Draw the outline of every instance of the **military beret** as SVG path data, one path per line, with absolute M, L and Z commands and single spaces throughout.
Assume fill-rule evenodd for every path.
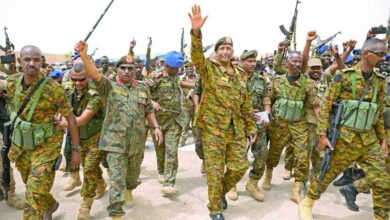
M 62 77 L 62 75 L 61 71 L 54 69 L 50 72 L 49 76 L 54 78 L 58 78 Z
M 360 49 L 354 49 L 352 53 L 354 54 L 352 55 L 361 55 L 362 50 Z
M 318 48 L 317 48 L 316 52 L 318 52 L 316 53 L 320 55 L 325 52 L 329 49 L 329 45 L 324 44 L 324 45 Z
M 184 58 L 182 53 L 176 51 L 172 51 L 168 53 L 167 53 L 164 58 L 166 64 L 171 67 L 176 68 L 178 68 L 182 66 L 184 62 Z
M 118 67 L 123 64 L 133 64 L 134 66 L 134 61 L 132 56 L 130 55 L 124 55 L 126 56 L 122 56 L 118 61 L 116 65 L 116 67 Z
M 252 50 L 250 51 L 246 50 L 241 54 L 240 59 L 240 60 L 244 60 L 248 58 L 256 58 L 258 53 L 256 50 Z
M 348 55 L 348 56 L 344 62 L 346 64 L 348 64 L 353 61 L 353 56 L 352 55 Z
M 317 66 L 321 66 L 322 68 L 322 64 L 320 59 L 316 58 L 313 58 L 308 61 L 308 66 L 310 67 Z
M 215 44 L 214 51 L 218 51 L 217 50 L 220 45 L 229 45 L 233 46 L 233 43 L 231 38 L 229 37 L 223 37 L 219 39 Z
M 385 57 L 386 60 L 390 60 L 390 53 L 388 53 Z

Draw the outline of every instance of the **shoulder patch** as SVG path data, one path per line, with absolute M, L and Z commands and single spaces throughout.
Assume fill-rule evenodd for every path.
M 98 95 L 98 92 L 94 89 L 89 89 L 88 92 L 91 96 Z

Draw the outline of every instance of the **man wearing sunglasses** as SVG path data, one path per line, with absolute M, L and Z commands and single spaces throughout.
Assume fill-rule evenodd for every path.
M 106 184 L 102 176 L 102 171 L 99 165 L 102 160 L 103 154 L 99 149 L 98 144 L 103 121 L 104 117 L 103 100 L 97 91 L 95 85 L 89 80 L 87 71 L 83 63 L 79 61 L 75 62 L 70 72 L 70 78 L 72 82 L 72 87 L 68 94 L 68 98 L 72 105 L 74 114 L 76 115 L 76 119 L 79 130 L 81 148 L 79 150 L 81 154 L 83 169 L 83 174 L 84 178 L 81 193 L 83 200 L 80 207 L 78 217 L 79 220 L 90 219 L 90 211 L 94 197 L 99 198 L 103 196 L 106 186 Z M 70 181 L 62 188 L 67 191 L 74 189 L 76 186 L 81 185 L 79 174 L 79 167 L 69 170 L 71 174 Z M 59 125 L 65 129 L 68 123 L 64 120 L 60 120 Z
M 121 219 L 125 213 L 122 208 L 124 204 L 129 205 L 133 205 L 132 191 L 136 188 L 139 183 L 140 166 L 143 158 L 144 148 L 147 130 L 145 122 L 145 118 L 148 120 L 149 126 L 153 128 L 154 134 L 159 144 L 162 140 L 162 134 L 159 126 L 156 120 L 151 100 L 151 96 L 148 87 L 143 83 L 134 79 L 135 75 L 135 67 L 133 59 L 130 55 L 124 56 L 118 60 L 116 67 L 118 74 L 118 82 L 112 82 L 100 73 L 90 59 L 87 53 L 88 46 L 84 41 L 80 41 L 75 45 L 75 50 L 79 52 L 89 75 L 96 84 L 98 90 L 102 97 L 106 99 L 106 113 L 98 148 L 107 154 L 107 161 L 111 172 L 109 173 L 110 181 L 109 199 L 110 203 L 107 208 L 109 215 L 113 219 Z
M 313 219 L 312 209 L 315 200 L 319 199 L 321 194 L 325 191 L 327 187 L 337 176 L 337 175 L 354 162 L 358 162 L 366 174 L 366 178 L 370 183 L 372 190 L 372 195 L 374 206 L 374 219 L 388 219 L 390 208 L 390 177 L 386 169 L 385 157 L 387 156 L 388 152 L 384 122 L 384 113 L 385 82 L 382 75 L 374 68 L 378 62 L 383 61 L 386 49 L 386 42 L 376 38 L 370 38 L 364 44 L 362 50 L 361 60 L 355 67 L 344 69 L 339 73 L 334 76 L 334 83 L 330 85 L 324 99 L 324 103 L 321 105 L 320 116 L 318 119 L 317 132 L 319 143 L 319 147 L 323 150 L 326 146 L 335 148 L 334 149 L 330 163 L 330 168 L 325 174 L 323 181 L 319 181 L 318 177 L 313 178 L 307 195 L 299 205 L 300 219 L 307 220 Z M 332 104 L 338 101 L 343 105 L 342 120 L 339 129 L 340 134 L 335 146 L 331 146 L 330 142 L 326 136 L 326 130 L 329 126 L 329 121 Z

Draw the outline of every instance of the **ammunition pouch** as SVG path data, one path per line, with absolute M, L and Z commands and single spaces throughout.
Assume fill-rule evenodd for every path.
M 352 130 L 357 131 L 365 131 L 370 130 L 377 120 L 378 116 L 378 104 L 371 102 L 359 102 L 359 100 L 344 100 L 343 103 L 344 107 L 343 109 L 341 125 L 342 125 Z
M 51 123 L 34 124 L 30 122 L 22 120 L 18 117 L 15 121 L 12 137 L 12 142 L 18 146 L 22 147 L 26 150 L 34 150 L 38 146 L 44 144 L 47 139 L 52 136 L 55 132 L 55 126 Z
M 276 117 L 283 120 L 295 122 L 301 120 L 305 112 L 303 111 L 304 105 L 303 101 L 299 101 L 289 100 L 285 98 L 279 98 L 275 103 L 273 107 L 273 111 Z
M 91 119 L 88 123 L 84 125 L 79 127 L 79 133 L 80 139 L 84 140 L 89 138 L 91 137 L 101 130 L 102 126 L 102 119 Z

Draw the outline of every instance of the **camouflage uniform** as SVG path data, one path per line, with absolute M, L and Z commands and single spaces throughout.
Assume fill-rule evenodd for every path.
M 230 74 L 219 63 L 205 59 L 203 52 L 202 41 L 201 37 L 198 38 L 192 35 L 192 39 L 191 58 L 196 68 L 202 79 L 202 85 L 203 89 L 202 98 L 195 123 L 195 126 L 202 130 L 202 134 L 208 187 L 209 202 L 208 207 L 211 214 L 221 213 L 222 209 L 220 198 L 236 185 L 245 173 L 248 167 L 247 154 L 246 150 L 247 142 L 246 137 L 257 132 L 256 124 L 252 116 L 253 110 L 251 98 L 247 88 L 247 78 L 243 70 L 233 65 L 234 72 Z M 225 163 L 227 168 L 225 173 Z
M 383 114 L 379 114 L 376 124 L 370 129 L 366 131 L 359 131 L 353 130 L 341 125 L 339 129 L 340 135 L 334 147 L 330 164 L 330 169 L 326 173 L 323 180 L 320 185 L 318 178 L 313 178 L 307 196 L 312 199 L 317 200 L 326 189 L 329 183 L 333 181 L 337 176 L 341 172 L 351 164 L 357 161 L 366 174 L 366 178 L 371 182 L 373 191 L 372 194 L 374 206 L 374 215 L 388 220 L 388 213 L 390 210 L 390 177 L 386 170 L 385 158 L 380 149 L 380 145 L 378 140 L 386 139 L 383 120 Z M 360 69 L 359 65 L 356 66 L 348 69 L 344 69 L 341 73 L 336 74 L 334 78 L 334 82 L 329 88 L 325 96 L 325 102 L 322 106 L 320 116 L 318 120 L 317 135 L 326 135 L 326 130 L 329 126 L 329 115 L 333 103 L 337 101 L 359 99 L 366 85 L 366 80 L 374 84 L 379 80 L 377 93 L 378 113 L 384 112 L 384 84 L 383 79 L 374 73 L 371 77 L 365 80 Z M 371 102 L 374 95 L 374 91 L 376 86 L 371 86 L 363 99 Z M 353 98 L 352 78 L 355 77 L 356 98 Z
M 110 204 L 107 208 L 110 216 L 121 216 L 125 214 L 122 208 L 125 201 L 123 191 L 127 189 L 135 189 L 139 183 L 138 179 L 140 172 L 140 167 L 143 158 L 145 139 L 147 130 L 145 120 L 146 115 L 153 112 L 150 93 L 147 86 L 142 82 L 133 79 L 132 84 L 128 87 L 122 84 L 113 82 L 102 76 L 101 81 L 96 83 L 100 94 L 107 99 L 106 112 L 99 144 L 99 149 L 107 152 L 107 160 L 110 170 L 110 183 L 109 196 Z
M 308 156 L 309 150 L 308 127 L 305 114 L 300 120 L 293 122 L 280 119 L 274 114 L 275 119 L 271 124 L 269 129 L 270 137 L 270 144 L 269 155 L 267 161 L 267 168 L 271 169 L 278 165 L 280 157 L 283 147 L 290 143 L 295 157 L 294 166 L 294 176 L 296 182 L 306 182 L 308 178 L 309 169 Z M 282 75 L 275 78 L 272 88 L 272 92 L 270 97 L 273 104 L 278 99 L 283 97 L 282 87 L 283 83 L 286 89 L 286 94 L 289 100 L 297 100 L 298 96 L 299 95 L 303 85 L 304 91 L 302 93 L 301 99 L 304 103 L 303 111 L 308 108 L 312 108 L 319 104 L 315 92 L 313 81 L 302 74 L 297 80 L 291 83 L 287 79 L 287 75 Z M 275 106 L 273 106 L 273 111 L 275 114 Z
M 188 136 L 190 125 L 193 120 L 194 116 L 194 106 L 191 98 L 186 99 L 188 98 L 187 97 L 191 91 L 191 89 L 187 88 L 183 88 L 184 102 L 184 106 L 183 104 L 185 114 L 187 114 L 186 116 L 187 120 L 185 126 L 184 126 L 181 134 L 180 141 L 179 140 L 180 145 L 184 145 L 186 140 Z M 187 75 L 186 77 L 181 80 L 184 81 L 188 83 L 195 83 L 197 79 L 195 75 L 193 78 L 189 78 Z
M 85 139 L 83 136 L 83 130 L 88 130 L 86 125 L 84 125 L 85 129 L 79 128 L 81 152 L 80 150 L 82 161 L 84 178 L 83 185 L 81 191 L 81 197 L 87 197 L 92 198 L 96 195 L 95 191 L 98 185 L 105 185 L 104 180 L 102 176 L 102 171 L 99 165 L 102 159 L 103 154 L 99 149 L 98 144 L 100 136 L 100 131 L 102 123 L 104 117 L 103 112 L 103 101 L 92 82 L 88 82 L 88 84 L 85 93 L 78 97 L 75 88 L 68 96 L 70 101 L 74 109 L 73 111 L 76 116 L 80 116 L 84 110 L 88 109 L 94 112 L 95 114 L 92 119 L 88 123 L 95 121 L 97 122 L 92 125 L 98 127 L 96 133 L 89 137 Z
M 314 172 L 314 174 L 318 172 L 322 156 L 320 155 L 323 154 L 317 147 L 318 142 L 316 133 L 315 133 L 317 125 L 317 119 L 314 113 L 314 109 L 306 109 L 306 116 L 308 124 L 309 146 L 309 157 L 311 161 Z M 319 100 L 322 100 L 325 94 L 326 88 L 330 85 L 332 76 L 329 71 L 322 72 L 321 78 L 317 81 L 313 80 L 315 89 L 316 90 L 316 94 Z M 293 167 L 294 161 L 294 154 L 293 150 L 290 145 L 286 147 L 285 158 L 285 169 L 291 171 Z M 309 77 L 308 73 L 305 73 L 306 76 Z
M 45 211 L 49 209 L 55 204 L 55 200 L 50 193 L 54 180 L 55 172 L 53 169 L 54 162 L 60 155 L 63 134 L 63 130 L 59 127 L 55 127 L 54 134 L 46 139 L 41 145 L 36 146 L 35 150 L 24 150 L 24 148 L 13 143 L 8 154 L 10 160 L 14 162 L 21 175 L 23 181 L 26 185 L 26 206 L 24 210 L 24 219 L 42 219 Z M 69 116 L 72 112 L 72 108 L 66 97 L 65 91 L 57 82 L 51 79 L 47 79 L 47 81 L 43 88 L 42 94 L 36 106 L 32 117 L 30 121 L 35 124 L 49 123 L 53 123 L 55 114 L 59 113 L 64 116 Z M 14 97 L 15 91 L 24 86 L 19 81 L 23 74 L 16 74 L 8 78 L 7 93 L 11 100 L 10 111 L 15 113 L 27 95 L 32 89 L 37 82 L 44 75 L 40 74 L 35 82 L 26 90 L 21 89 L 20 95 Z M 25 110 L 19 117 L 24 120 L 27 116 L 28 110 L 31 106 L 31 102 L 26 106 Z
M 174 186 L 178 168 L 178 146 L 182 128 L 186 125 L 187 119 L 183 106 L 183 93 L 179 76 L 170 76 L 162 70 L 162 72 L 156 73 L 158 77 L 150 76 L 145 81 L 149 86 L 153 100 L 159 104 L 161 109 L 154 114 L 156 114 L 156 118 L 161 128 L 163 135 L 163 141 L 159 146 L 155 140 L 154 142 L 156 152 L 158 172 L 159 175 L 164 175 L 165 180 L 163 186 Z
M 116 78 L 117 74 L 113 68 L 109 67 L 106 69 L 102 67 L 103 68 L 100 68 L 98 69 L 100 73 L 107 77 L 108 78 L 113 81 L 116 81 Z
M 253 167 L 249 173 L 249 177 L 254 180 L 259 180 L 263 176 L 265 168 L 265 164 L 268 156 L 267 141 L 268 143 L 267 136 L 267 130 L 265 126 L 261 123 L 257 123 L 257 138 L 255 143 L 251 145 L 251 150 L 255 159 L 253 163 Z M 267 94 L 267 88 L 266 81 L 263 76 L 259 73 L 253 73 L 248 79 L 248 89 L 252 97 L 253 109 L 261 112 L 264 111 L 264 105 L 270 105 L 271 102 Z
M 202 134 L 201 130 L 193 126 L 193 134 L 195 138 L 195 151 L 198 156 L 201 160 L 204 160 L 204 156 L 202 138 Z M 200 77 L 199 76 L 195 84 L 195 86 L 193 91 L 193 95 L 195 95 L 199 96 L 199 101 L 201 100 L 202 88 L 202 81 Z M 194 115 L 194 123 L 196 119 L 196 115 Z

